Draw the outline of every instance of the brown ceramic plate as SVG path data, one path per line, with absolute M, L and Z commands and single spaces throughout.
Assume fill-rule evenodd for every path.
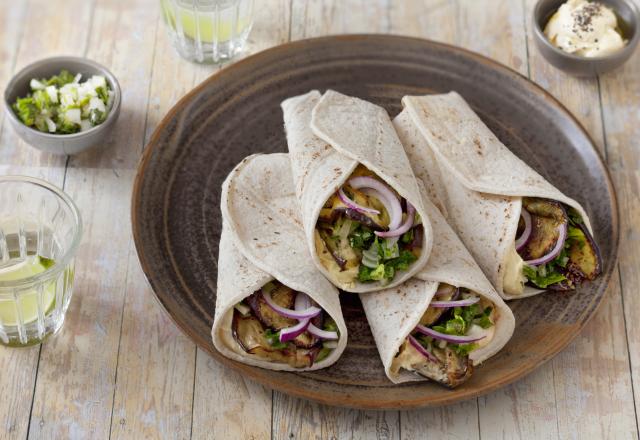
M 190 92 L 166 116 L 153 135 L 138 170 L 132 201 L 132 222 L 137 251 L 145 273 L 160 302 L 179 327 L 203 349 L 225 365 L 271 388 L 327 404 L 363 408 L 407 408 L 446 404 L 481 395 L 521 378 L 562 350 L 579 332 L 600 304 L 614 267 L 618 241 L 618 223 L 615 196 L 607 171 L 588 134 L 567 110 L 545 91 L 518 74 L 490 60 L 458 48 L 423 40 L 391 36 L 370 35 L 328 37 L 291 43 L 254 55 L 219 72 Z M 513 338 L 499 354 L 481 365 L 469 382 L 452 391 L 427 382 L 396 386 L 387 380 L 358 298 L 342 293 L 343 310 L 349 331 L 349 344 L 341 359 L 328 369 L 305 373 L 274 372 L 240 364 L 222 357 L 214 348 L 210 336 L 216 298 L 216 264 L 221 225 L 219 206 L 221 183 L 233 166 L 250 153 L 287 151 L 280 105 L 281 100 L 314 89 L 331 89 L 370 100 L 385 107 L 393 117 L 399 112 L 402 95 L 459 91 L 506 145 L 563 191 L 583 204 L 594 223 L 595 235 L 604 259 L 604 273 L 596 282 L 584 284 L 576 293 L 548 293 L 511 303 L 518 323 Z

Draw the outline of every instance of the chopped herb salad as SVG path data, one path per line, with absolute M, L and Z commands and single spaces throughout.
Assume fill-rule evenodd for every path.
M 81 73 L 74 75 L 63 69 L 59 74 L 46 79 L 31 79 L 30 84 L 31 92 L 24 97 L 18 98 L 12 107 L 16 115 L 25 125 L 43 132 L 55 134 L 70 134 L 88 130 L 104 122 L 107 117 L 112 106 L 115 93 L 110 87 L 104 76 L 94 75 L 83 80 Z

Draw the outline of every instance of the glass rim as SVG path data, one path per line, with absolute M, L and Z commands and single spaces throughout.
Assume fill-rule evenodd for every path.
M 44 271 L 34 275 L 16 280 L 6 281 L 0 281 L 0 294 L 6 294 L 8 290 L 23 289 L 35 284 L 43 282 L 58 275 L 69 265 L 70 261 L 74 258 L 82 237 L 83 229 L 83 225 L 81 215 L 77 206 L 73 201 L 63 190 L 52 184 L 44 180 L 35 177 L 14 175 L 0 176 L 0 185 L 4 183 L 24 183 L 34 185 L 45 189 L 52 193 L 64 202 L 69 208 L 72 214 L 75 225 L 75 230 L 73 238 L 70 245 L 61 258 L 55 260 L 53 265 L 45 269 Z

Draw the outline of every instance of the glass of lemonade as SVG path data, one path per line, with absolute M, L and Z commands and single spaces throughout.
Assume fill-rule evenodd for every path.
M 164 20 L 167 26 L 170 37 L 174 45 L 181 56 L 191 61 L 201 63 L 216 63 L 233 57 L 242 50 L 252 27 L 254 0 L 160 0 Z
M 0 176 L 0 344 L 11 346 L 24 346 L 38 344 L 62 327 L 73 289 L 74 273 L 74 259 L 82 234 L 82 222 L 78 209 L 70 198 L 59 189 L 39 179 L 19 176 Z

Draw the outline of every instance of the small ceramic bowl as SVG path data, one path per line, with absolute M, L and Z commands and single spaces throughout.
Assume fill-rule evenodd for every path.
M 544 28 L 551 17 L 566 0 L 539 0 L 534 8 L 533 17 L 534 38 L 538 49 L 552 65 L 575 76 L 594 76 L 615 69 L 624 63 L 632 54 L 640 40 L 640 14 L 633 0 L 597 0 L 610 7 L 617 15 L 618 23 L 624 38 L 627 42 L 624 48 L 607 56 L 589 58 L 567 53 L 556 47 L 550 42 L 544 34 Z
M 61 56 L 41 60 L 27 66 L 15 75 L 7 85 L 4 95 L 4 105 L 7 118 L 21 138 L 35 148 L 55 154 L 64 155 L 72 155 L 88 149 L 101 143 L 106 137 L 118 118 L 121 100 L 121 92 L 120 87 L 114 75 L 102 65 L 88 59 L 66 56 Z M 93 75 L 101 75 L 105 77 L 108 84 L 115 94 L 112 106 L 104 122 L 88 130 L 72 134 L 58 134 L 46 133 L 24 125 L 14 112 L 11 107 L 18 97 L 25 97 L 30 91 L 29 83 L 31 79 L 47 78 L 57 74 L 64 68 L 74 75 L 78 73 L 82 74 L 83 80 Z

